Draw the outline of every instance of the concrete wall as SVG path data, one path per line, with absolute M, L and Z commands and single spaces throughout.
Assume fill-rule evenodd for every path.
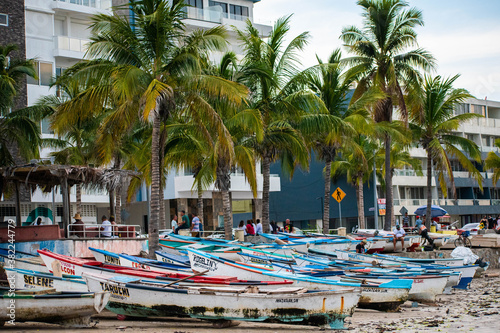
M 91 258 L 93 256 L 88 247 L 93 247 L 119 253 L 126 253 L 132 255 L 138 255 L 142 250 L 147 251 L 148 247 L 147 243 L 147 239 L 141 238 L 143 239 L 115 239 L 75 240 L 71 239 L 61 240 L 54 240 L 35 242 L 16 242 L 15 245 L 16 251 L 29 253 L 37 255 L 37 249 L 46 249 L 55 253 L 78 257 Z M 9 243 L 0 243 L 0 248 L 8 249 Z

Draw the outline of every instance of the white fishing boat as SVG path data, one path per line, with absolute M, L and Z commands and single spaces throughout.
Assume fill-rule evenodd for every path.
M 88 327 L 90 323 L 90 316 L 101 312 L 107 304 L 110 298 L 110 293 L 101 291 L 94 293 L 78 293 L 70 294 L 66 293 L 62 294 L 58 293 L 28 294 L 18 290 L 15 294 L 9 295 L 9 293 L 0 296 L 0 326 L 11 321 L 12 323 L 32 321 L 59 324 L 68 327 Z M 34 291 L 25 291 L 32 293 Z
M 89 292 L 85 282 L 79 276 L 67 277 L 57 277 L 50 273 L 44 273 L 19 269 L 4 268 L 8 277 L 14 277 L 16 289 L 31 289 L 54 290 L 57 292 Z
M 111 291 L 111 299 L 106 308 L 115 313 L 134 317 L 179 316 L 188 316 L 194 318 L 216 321 L 227 320 L 255 321 L 260 322 L 283 322 L 289 324 L 299 324 L 312 325 L 330 328 L 343 328 L 344 317 L 352 315 L 360 296 L 358 289 L 352 288 L 340 291 L 309 291 L 304 288 L 282 288 L 269 291 L 261 291 L 257 288 L 249 287 L 230 288 L 218 287 L 190 287 L 186 289 L 180 289 L 152 283 L 144 283 L 132 278 L 116 278 L 84 274 L 91 291 Z
M 243 279 L 254 280 L 285 280 L 293 281 L 294 286 L 306 288 L 310 290 L 323 290 L 327 289 L 338 290 L 355 287 L 361 288 L 361 307 L 390 310 L 396 309 L 407 300 L 411 286 L 411 281 L 386 281 L 382 284 L 378 283 L 372 283 L 366 278 L 363 283 L 360 281 L 343 281 L 323 278 L 299 274 L 294 274 L 292 268 L 286 270 L 282 269 L 278 271 L 261 266 L 233 262 L 196 250 L 190 250 L 188 251 L 193 271 L 206 271 L 207 275 L 237 276 Z

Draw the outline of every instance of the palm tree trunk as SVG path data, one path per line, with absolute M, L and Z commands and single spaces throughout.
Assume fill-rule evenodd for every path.
M 122 186 L 118 186 L 115 191 L 115 216 L 114 214 L 116 224 L 121 224 L 121 208 Z
M 155 251 L 159 249 L 159 224 L 160 202 L 160 128 L 161 123 L 158 110 L 153 110 L 154 114 L 153 117 L 152 140 L 151 167 L 151 191 L 150 208 L 151 214 L 149 224 L 149 257 L 154 259 L 155 255 Z
M 198 201 L 197 199 L 198 216 L 200 219 L 203 224 L 204 217 L 204 213 L 203 198 L 203 191 L 202 186 L 200 182 L 198 182 L 197 187 Z
M 262 224 L 264 233 L 269 233 L 269 202 L 270 180 L 270 159 L 267 157 L 263 157 L 262 162 L 263 183 L 262 202 Z
M 159 215 L 159 228 L 162 229 L 168 229 L 167 222 L 165 215 L 165 202 L 164 198 L 163 181 L 161 181 L 160 184 L 160 199 L 159 204 L 160 202 Z
M 222 191 L 223 208 L 224 218 L 224 223 L 225 239 L 228 240 L 232 240 L 232 231 L 233 225 L 232 221 L 231 206 L 230 200 L 229 191 L 225 190 Z
M 388 135 L 386 135 L 384 145 L 385 143 L 385 175 L 386 197 L 386 212 L 385 217 L 384 230 L 389 231 L 391 230 L 391 226 L 393 222 L 393 202 L 392 179 L 392 174 L 390 156 L 391 158 L 391 137 Z
M 365 229 L 365 225 L 364 204 L 363 182 L 362 180 L 364 176 L 360 175 L 356 182 L 357 186 L 356 185 L 357 205 L 358 207 L 359 229 Z
M 115 190 L 109 190 L 108 192 L 109 196 L 110 216 L 114 216 L 115 214 L 115 200 L 114 198 L 115 194 Z
M 82 193 L 81 184 L 76 184 L 76 213 L 80 214 L 81 216 L 82 212 L 81 208 L 82 204 Z
M 432 158 L 430 152 L 431 151 L 428 151 L 427 156 L 427 202 L 426 215 L 426 219 L 424 222 L 427 228 L 430 230 L 431 213 L 432 197 L 432 187 L 431 189 L 432 181 Z
M 332 163 L 331 159 L 328 155 L 325 160 L 326 164 L 325 166 L 324 183 L 324 192 L 323 215 L 322 221 L 323 225 L 323 233 L 328 235 L 329 231 L 329 226 L 330 206 L 330 202 L 331 180 L 330 176 L 331 172 L 331 163 Z

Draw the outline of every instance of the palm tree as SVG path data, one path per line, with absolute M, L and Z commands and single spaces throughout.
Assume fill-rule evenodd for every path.
M 466 99 L 472 97 L 465 89 L 454 89 L 453 84 L 460 75 L 456 76 L 444 79 L 439 76 L 434 77 L 426 76 L 423 87 L 418 86 L 410 91 L 408 103 L 410 105 L 409 112 L 412 130 L 415 138 L 427 153 L 427 226 L 430 227 L 432 197 L 431 186 L 433 168 L 438 173 L 438 177 L 443 194 L 447 195 L 447 187 L 445 175 L 449 180 L 456 199 L 456 194 L 453 173 L 450 161 L 450 155 L 457 160 L 476 180 L 482 190 L 482 176 L 470 159 L 475 159 L 478 163 L 481 158 L 478 146 L 470 140 L 455 134 L 460 125 L 471 119 L 482 116 L 472 113 L 454 115 L 454 111 L 457 105 Z
M 307 141 L 311 144 L 319 159 L 325 162 L 324 183 L 323 233 L 329 233 L 330 199 L 330 192 L 332 172 L 332 163 L 335 159 L 338 151 L 352 136 L 356 137 L 356 128 L 365 125 L 368 115 L 364 108 L 366 104 L 381 96 L 366 93 L 363 97 L 350 105 L 348 99 L 353 86 L 359 74 L 355 69 L 346 69 L 345 63 L 341 61 L 342 55 L 340 49 L 335 49 L 326 63 L 318 59 L 319 64 L 308 69 L 303 72 L 307 79 L 310 89 L 322 100 L 328 113 L 328 117 L 334 126 L 325 127 L 323 131 L 313 131 L 312 137 L 308 136 Z
M 205 59 L 209 50 L 218 50 L 226 46 L 225 29 L 220 26 L 202 31 L 198 30 L 188 35 L 184 33 L 183 19 L 185 5 L 183 1 L 152 0 L 132 1 L 127 5 L 134 16 L 134 20 L 114 15 L 101 14 L 94 17 L 91 27 L 91 38 L 87 53 L 89 57 L 98 59 L 89 62 L 80 69 L 78 76 L 82 81 L 92 77 L 102 78 L 103 83 L 88 91 L 87 97 L 91 98 L 104 92 L 101 96 L 110 96 L 110 89 L 114 95 L 114 101 L 117 106 L 112 115 L 105 121 L 105 125 L 127 130 L 137 121 L 137 110 L 141 110 L 141 120 L 152 123 L 151 162 L 151 210 L 149 248 L 150 256 L 154 256 L 154 252 L 158 247 L 158 240 L 162 163 L 160 163 L 161 147 L 160 141 L 162 121 L 168 118 L 171 113 L 182 112 L 196 116 L 200 122 L 221 123 L 216 113 L 206 102 L 201 94 L 216 95 L 236 103 L 241 103 L 245 93 L 229 82 L 218 78 L 202 75 L 200 62 Z M 104 97 L 99 100 L 98 102 L 103 103 Z M 217 129 L 222 133 L 222 126 Z
M 19 155 L 26 160 L 34 158 L 38 158 L 41 141 L 41 135 L 39 127 L 35 121 L 40 119 L 38 114 L 29 108 L 13 111 L 16 97 L 25 75 L 36 78 L 36 74 L 32 60 L 19 59 L 12 57 L 12 53 L 17 47 L 13 45 L 0 46 L 0 166 L 9 166 L 15 164 L 15 158 Z M 4 193 L 3 182 L 0 182 L 0 196 Z
M 352 139 L 352 141 L 348 146 L 344 146 L 341 150 L 340 154 L 332 164 L 332 168 L 331 172 L 334 177 L 342 174 L 346 174 L 348 182 L 354 185 L 356 189 L 356 193 L 358 212 L 358 225 L 361 230 L 365 228 L 363 184 L 369 180 L 372 173 L 373 162 L 377 160 L 378 156 L 378 144 L 366 136 L 359 133 Z
M 366 73 L 359 82 L 353 96 L 354 101 L 368 90 L 374 88 L 381 90 L 386 96 L 373 105 L 373 117 L 376 122 L 392 122 L 394 105 L 398 106 L 403 120 L 407 120 L 407 112 L 404 98 L 405 90 L 409 83 L 422 80 L 419 70 L 431 70 L 434 66 L 434 58 L 425 50 L 421 48 L 407 50 L 417 45 L 417 35 L 414 28 L 423 25 L 422 13 L 414 8 L 407 9 L 408 3 L 403 0 L 359 0 L 358 5 L 362 7 L 364 20 L 362 29 L 352 26 L 343 28 L 341 38 L 353 55 L 345 61 Z M 389 231 L 394 218 L 392 188 L 392 178 L 390 169 L 391 136 L 386 134 L 384 141 L 386 156 L 385 160 L 386 205 L 386 212 L 389 217 L 385 222 L 384 229 Z
M 8 113 L 14 105 L 15 97 L 16 97 L 21 86 L 22 82 L 26 75 L 33 78 L 37 78 L 33 60 L 19 59 L 12 56 L 13 53 L 17 50 L 17 46 L 13 44 L 4 45 L 0 45 L 0 114 L 4 115 Z
M 485 168 L 489 169 L 493 169 L 493 174 L 492 181 L 494 186 L 496 186 L 496 184 L 500 178 L 500 158 L 495 152 L 491 151 L 492 152 L 489 152 L 487 157 L 485 160 Z M 500 148 L 500 139 L 495 140 L 495 145 L 499 150 Z
M 292 175 L 294 167 L 298 164 L 308 167 L 309 157 L 306 144 L 300 131 L 296 129 L 305 111 L 311 112 L 324 111 L 324 106 L 319 98 L 309 91 L 305 90 L 304 76 L 300 76 L 298 68 L 299 62 L 297 54 L 306 45 L 309 35 L 305 32 L 293 38 L 288 45 L 283 44 L 290 29 L 290 16 L 278 19 L 267 39 L 262 38 L 258 30 L 248 21 L 245 31 L 236 30 L 243 47 L 244 55 L 241 71 L 242 75 L 241 79 L 251 90 L 250 107 L 260 112 L 263 123 L 263 141 L 254 140 L 253 146 L 260 158 L 263 177 L 262 212 L 262 223 L 264 232 L 269 231 L 269 210 L 270 164 L 281 157 L 283 167 Z

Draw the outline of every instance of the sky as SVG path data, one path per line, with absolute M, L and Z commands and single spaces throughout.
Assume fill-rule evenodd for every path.
M 455 83 L 455 88 L 466 88 L 475 98 L 500 101 L 500 19 L 500 0 L 409 0 L 410 6 L 422 10 L 425 26 L 416 28 L 419 46 L 431 52 L 437 61 L 437 68 L 431 75 L 451 76 L 462 75 Z M 361 10 L 354 0 L 263 0 L 254 4 L 254 23 L 273 24 L 279 17 L 292 15 L 290 36 L 295 36 L 307 30 L 312 38 L 302 55 L 302 63 L 305 68 L 316 64 L 316 54 L 325 61 L 335 48 L 342 48 L 342 43 L 339 38 L 343 27 L 354 25 L 358 27 L 362 26 Z M 347 51 L 343 49 L 343 55 L 348 56 Z

